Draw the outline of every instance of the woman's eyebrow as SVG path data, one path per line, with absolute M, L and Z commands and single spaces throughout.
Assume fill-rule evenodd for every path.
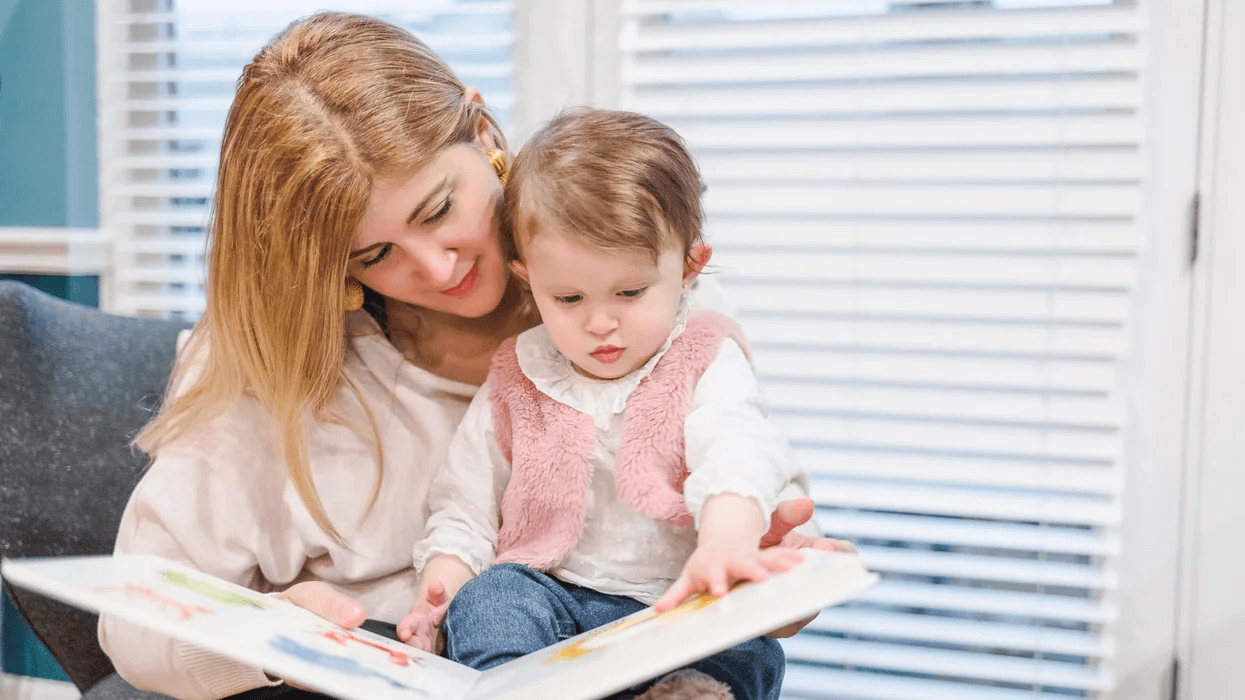
M 420 213 L 436 195 L 440 193 L 445 187 L 449 176 L 445 176 L 437 185 L 426 194 L 424 198 L 420 201 L 406 220 L 407 226 L 418 217 Z M 383 242 L 379 242 L 364 248 L 349 252 L 348 259 L 352 259 L 373 250 L 386 244 Z
M 406 221 L 408 225 L 418 217 L 420 213 L 436 195 L 440 193 L 445 187 L 449 177 L 445 175 L 436 187 L 431 190 L 427 194 L 414 209 Z
M 348 259 L 352 259 L 371 251 L 379 248 L 386 244 L 383 242 L 379 242 L 365 248 L 353 251 L 348 255 Z

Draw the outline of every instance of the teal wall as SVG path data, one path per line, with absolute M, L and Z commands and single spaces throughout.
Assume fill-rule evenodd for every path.
M 0 226 L 65 227 L 98 227 L 95 88 L 94 9 L 92 0 L 0 0 Z
M 94 3 L 90 0 L 0 0 L 0 227 L 98 227 L 95 89 Z M 6 596 L 0 606 L 0 662 L 5 672 L 67 680 L 57 664 L 21 620 Z M 93 277 L 68 277 L 0 274 L 4 278 L 16 278 L 62 297 L 88 304 L 98 304 L 98 281 Z

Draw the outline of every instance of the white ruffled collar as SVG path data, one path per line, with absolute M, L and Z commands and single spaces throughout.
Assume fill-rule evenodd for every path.
M 544 324 L 528 330 L 517 336 L 515 350 L 520 368 L 524 374 L 539 390 L 552 398 L 581 412 L 594 416 L 612 416 L 622 412 L 630 395 L 642 380 L 648 376 L 675 339 L 685 330 L 690 309 L 687 294 L 682 299 L 674 327 L 662 346 L 643 366 L 624 376 L 613 380 L 605 380 L 588 377 L 578 372 L 570 361 L 556 349 Z

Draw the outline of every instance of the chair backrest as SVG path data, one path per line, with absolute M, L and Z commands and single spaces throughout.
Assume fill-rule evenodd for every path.
M 129 443 L 158 407 L 173 365 L 177 335 L 188 322 L 112 316 L 91 308 L 63 301 L 16 282 L 0 281 L 0 557 L 22 557 L 108 554 L 112 551 L 122 511 L 148 460 Z M 85 690 L 114 670 L 97 643 L 96 616 L 5 584 L 17 608 L 78 688 Z

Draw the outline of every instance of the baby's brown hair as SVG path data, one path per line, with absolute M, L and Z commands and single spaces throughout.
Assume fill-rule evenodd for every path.
M 663 248 L 679 245 L 685 257 L 702 239 L 703 212 L 701 202 L 704 187 L 696 165 L 681 137 L 671 128 L 649 117 L 631 112 L 576 107 L 562 112 L 529 139 L 511 165 L 505 192 L 503 250 L 508 261 L 522 260 L 522 247 L 540 224 L 551 224 L 599 249 L 613 251 L 646 251 L 656 259 Z

